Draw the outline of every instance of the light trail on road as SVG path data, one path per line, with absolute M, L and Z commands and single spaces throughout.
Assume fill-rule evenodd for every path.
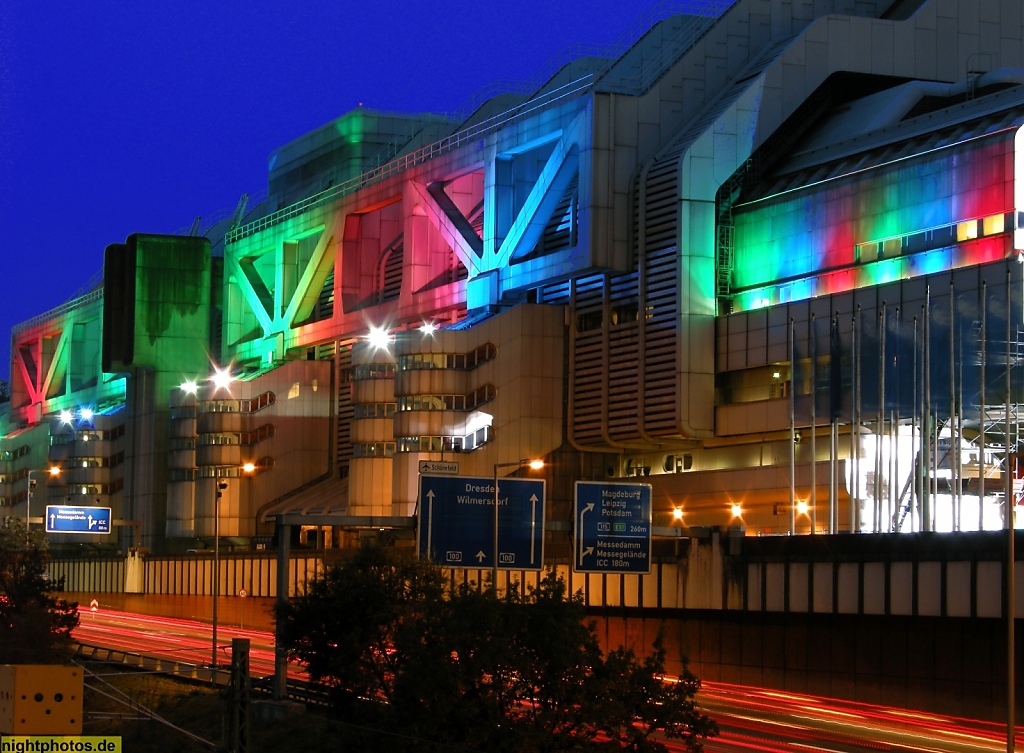
M 821 697 L 779 690 L 715 682 L 703 682 L 696 702 L 720 725 L 721 735 L 704 743 L 707 753 L 803 753 L 808 750 L 829 753 L 891 752 L 896 753 L 997 753 L 1005 750 L 1006 730 L 1004 724 L 962 718 L 902 708 Z M 212 638 L 210 622 L 106 609 L 98 611 L 84 611 L 72 637 L 79 643 L 208 666 Z M 271 676 L 274 670 L 274 635 L 271 631 L 218 625 L 218 636 L 223 638 L 223 667 L 230 664 L 230 639 L 247 637 L 250 641 L 250 670 L 253 676 Z M 299 665 L 292 663 L 289 668 L 290 679 L 307 680 L 306 674 Z M 661 739 L 674 751 L 684 751 L 686 747 L 675 741 Z M 1018 729 L 1016 738 L 1024 740 L 1024 730 Z
M 831 751 L 838 753 L 854 753 L 858 751 L 920 751 L 924 753 L 974 753 L 1006 751 L 1006 724 L 949 716 L 901 708 L 821 697 L 771 689 L 703 681 L 697 702 L 720 726 L 722 735 L 707 742 L 704 749 L 711 752 L 759 751 L 765 753 L 795 753 L 800 750 Z
M 202 621 L 109 610 L 81 612 L 79 625 L 73 632 L 73 638 L 81 644 L 170 659 L 202 666 L 209 666 L 212 635 L 212 625 Z M 246 638 L 250 640 L 250 671 L 252 675 L 262 677 L 272 675 L 274 671 L 274 634 L 268 631 L 218 625 L 218 644 L 223 657 L 217 664 L 227 666 L 231 663 L 231 639 Z M 298 665 L 292 664 L 289 669 L 289 678 L 306 679 L 305 674 Z

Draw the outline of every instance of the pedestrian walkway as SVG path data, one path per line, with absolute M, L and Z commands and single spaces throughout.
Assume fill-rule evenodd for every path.
M 92 611 L 94 600 L 96 610 L 113 610 L 209 622 L 213 619 L 213 599 L 209 596 L 68 592 L 58 596 L 78 603 L 80 613 Z M 217 625 L 274 631 L 273 609 L 275 599 L 263 597 L 222 596 L 217 599 Z

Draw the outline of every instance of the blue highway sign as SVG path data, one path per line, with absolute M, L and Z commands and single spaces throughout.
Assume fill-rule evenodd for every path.
M 443 475 L 421 475 L 419 491 L 418 547 L 420 556 L 445 566 L 471 568 L 494 568 L 494 531 L 495 491 L 493 478 Z M 545 481 L 532 479 L 502 478 L 498 481 L 498 552 L 497 565 L 500 569 L 541 570 L 543 561 Z
M 45 532 L 62 533 L 106 534 L 111 533 L 111 508 L 103 507 L 73 506 L 57 506 L 46 506 Z
M 634 484 L 591 482 L 576 482 L 574 571 L 578 572 L 613 573 L 649 573 L 651 568 L 651 523 L 652 519 L 651 486 L 647 484 Z

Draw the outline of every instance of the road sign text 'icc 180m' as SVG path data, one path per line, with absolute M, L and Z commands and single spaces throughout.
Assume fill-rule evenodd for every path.
M 618 484 L 576 481 L 576 493 L 574 522 L 575 534 L 574 570 L 578 572 L 647 574 L 651 568 L 651 525 L 652 519 L 651 486 L 647 484 Z
M 498 500 L 498 547 L 497 568 L 511 570 L 541 570 L 543 565 L 545 480 L 498 478 L 496 495 L 493 478 L 442 475 L 420 475 L 418 537 L 418 554 L 444 566 L 489 569 L 494 567 L 495 496 Z

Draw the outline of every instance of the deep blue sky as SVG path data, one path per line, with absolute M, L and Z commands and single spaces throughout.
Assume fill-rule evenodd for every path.
M 397 111 L 455 111 L 481 87 L 498 80 L 530 80 L 564 49 L 591 43 L 622 44 L 666 3 L 614 0 L 438 0 L 434 2 L 318 0 L 228 2 L 184 0 L 148 0 L 144 2 L 0 0 L 0 252 L 3 280 L 0 299 L 0 378 L 8 377 L 11 327 L 84 292 L 84 286 L 102 270 L 103 249 L 135 232 L 171 233 L 189 227 L 195 217 L 233 209 L 242 193 L 258 194 L 265 188 L 267 159 L 272 150 L 358 106 Z

